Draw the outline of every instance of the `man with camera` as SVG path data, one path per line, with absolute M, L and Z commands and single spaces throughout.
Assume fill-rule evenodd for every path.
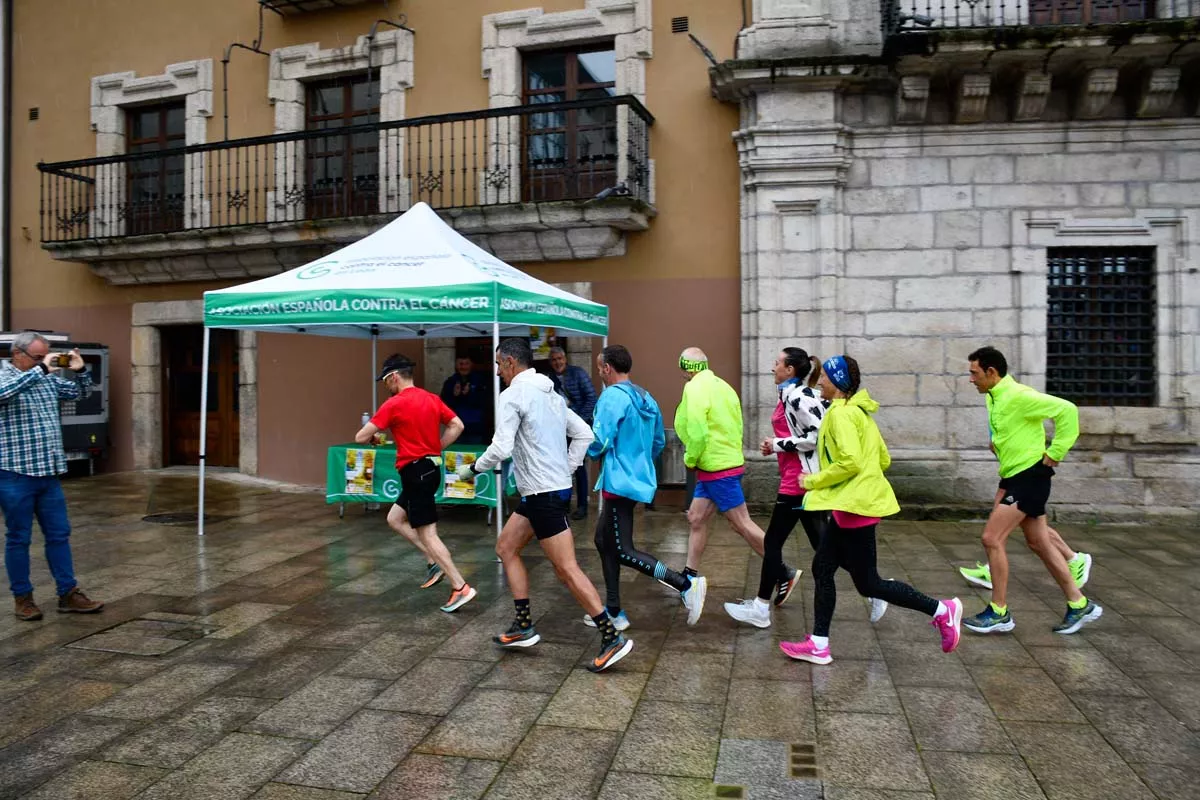
M 62 442 L 59 402 L 89 396 L 93 383 L 78 349 L 68 354 L 50 352 L 48 341 L 38 333 L 24 332 L 13 338 L 11 360 L 0 366 L 0 505 L 7 527 L 5 564 L 15 602 L 15 616 L 24 621 L 41 620 L 43 615 L 33 598 L 29 553 L 35 516 L 45 538 L 45 555 L 57 589 L 59 613 L 93 613 L 103 609 L 103 603 L 91 600 L 76 586 L 69 540 L 70 530 L 64 494 L 57 476 L 66 472 L 66 457 Z M 75 372 L 74 379 L 62 375 L 63 367 Z

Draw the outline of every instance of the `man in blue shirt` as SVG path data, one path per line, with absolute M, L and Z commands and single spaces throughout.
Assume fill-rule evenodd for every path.
M 623 630 L 631 624 L 621 607 L 619 591 L 620 567 L 627 566 L 653 578 L 678 591 L 688 611 L 688 625 L 695 625 L 702 611 L 707 583 L 703 576 L 692 577 L 671 570 L 653 556 L 637 550 L 633 545 L 633 513 L 636 503 L 651 503 L 657 489 L 655 461 L 665 445 L 663 422 L 657 403 L 647 391 L 629 380 L 633 357 L 623 345 L 608 345 L 597 357 L 597 368 L 605 387 L 595 406 L 594 439 L 586 452 L 594 459 L 603 458 L 597 487 L 601 490 L 601 509 L 594 542 L 600 555 L 607 589 L 606 609 L 617 630 Z M 584 624 L 593 624 L 588 616 Z
M 593 421 L 593 414 L 597 399 L 595 388 L 586 370 L 580 367 L 568 364 L 565 352 L 561 347 L 553 347 L 550 351 L 550 362 L 553 373 L 553 378 L 567 400 L 568 408 L 575 413 L 591 427 Z M 586 461 L 574 473 L 574 485 L 577 501 L 577 508 L 571 518 L 578 520 L 586 518 L 588 506 L 588 475 Z
M 7 526 L 5 563 L 18 619 L 29 621 L 41 620 L 43 615 L 33 599 L 29 552 L 35 515 L 44 535 L 46 558 L 57 588 L 59 612 L 90 613 L 102 610 L 103 603 L 91 600 L 76 585 L 69 541 L 70 528 L 64 495 L 57 476 L 67 470 L 61 435 L 60 400 L 75 400 L 89 395 L 93 383 L 78 349 L 69 354 L 69 369 L 78 373 L 78 381 L 63 376 L 56 363 L 61 356 L 50 353 L 48 340 L 35 332 L 24 332 L 13 338 L 11 360 L 0 366 L 0 506 Z
M 464 425 L 464 431 L 458 440 L 458 444 L 485 444 L 490 438 L 489 422 L 493 401 L 493 385 L 489 377 L 482 372 L 475 370 L 472 358 L 460 355 L 455 362 L 455 373 L 446 379 L 440 393 L 441 400 L 455 412 Z

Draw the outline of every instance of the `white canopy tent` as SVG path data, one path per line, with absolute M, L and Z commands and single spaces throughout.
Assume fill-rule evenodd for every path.
M 372 341 L 372 382 L 376 364 L 375 342 L 379 339 L 492 336 L 494 348 L 502 336 L 529 336 L 531 327 L 553 327 L 560 333 L 607 337 L 608 307 L 579 297 L 527 275 L 492 256 L 453 230 L 425 203 L 420 203 L 378 231 L 308 265 L 260 280 L 204 294 L 204 324 L 201 408 L 207 408 L 210 329 L 216 328 L 368 339 Z M 201 413 L 198 534 L 203 536 L 207 415 Z M 499 377 L 494 377 L 494 404 L 499 402 Z M 501 522 L 498 508 L 496 516 L 497 531 Z M 372 409 L 376 397 L 372 383 Z

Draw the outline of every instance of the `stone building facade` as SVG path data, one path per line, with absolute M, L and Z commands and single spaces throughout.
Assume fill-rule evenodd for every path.
M 1200 121 L 1196 116 L 1200 47 L 1188 48 L 1200 7 L 1181 2 L 1142 8 L 1103 25 L 1046 25 L 1048 9 L 1011 4 L 1002 26 L 991 4 L 943 5 L 940 14 L 869 0 L 755 0 L 753 24 L 739 35 L 737 57 L 711 70 L 714 95 L 741 109 L 736 141 L 741 172 L 742 374 L 749 451 L 768 426 L 775 395 L 767 371 L 780 348 L 797 342 L 820 354 L 847 352 L 860 360 L 894 459 L 890 477 L 906 503 L 983 505 L 991 501 L 996 478 L 983 401 L 966 378 L 968 353 L 986 343 L 1004 350 L 1017 379 L 1043 389 L 1067 388 L 1079 395 L 1082 437 L 1056 482 L 1056 509 L 1083 519 L 1137 516 L 1152 508 L 1196 520 L 1200 491 Z M 770 497 L 774 466 L 759 460 L 752 471 L 755 497 Z M 1141 259 L 1142 289 L 1130 289 L 1126 258 Z M 1142 315 L 1141 343 L 1126 326 L 1128 314 Z M 959 13 L 985 13 L 965 23 Z

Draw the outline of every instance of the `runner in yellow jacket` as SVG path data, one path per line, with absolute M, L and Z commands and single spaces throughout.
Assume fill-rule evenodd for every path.
M 679 367 L 689 377 L 674 419 L 675 430 L 685 448 L 684 465 L 696 470 L 696 483 L 693 497 L 688 508 L 689 538 L 687 561 L 684 574 L 696 577 L 708 537 L 708 521 L 717 510 L 724 515 L 732 527 L 761 557 L 764 553 L 764 532 L 749 516 L 741 483 L 744 472 L 744 456 L 742 450 L 743 424 L 740 399 L 734 389 L 710 370 L 706 354 L 698 347 L 688 347 L 680 356 Z M 790 580 L 780 584 L 775 604 L 780 605 L 787 599 L 799 578 L 801 571 L 786 566 Z M 689 613 L 688 623 L 694 625 L 699 616 L 697 612 L 694 617 Z
M 835 575 L 839 567 L 848 571 L 859 594 L 866 598 L 877 598 L 895 606 L 920 611 L 930 617 L 941 638 L 943 652 L 953 652 L 959 644 L 962 603 L 958 598 L 937 600 L 900 581 L 880 578 L 876 563 L 876 527 L 882 518 L 899 512 L 899 505 L 884 472 L 891 463 L 887 447 L 872 416 L 880 407 L 860 385 L 861 379 L 857 361 L 843 354 L 824 361 L 818 385 L 823 399 L 831 403 L 818 435 L 819 472 L 804 475 L 805 509 L 828 511 L 830 515 L 823 528 L 812 570 L 815 589 L 813 634 L 801 641 L 780 643 L 780 648 L 789 658 L 823 665 L 832 662 L 829 644 L 829 632 L 836 603 Z
M 1064 459 L 1078 436 L 1078 409 L 1069 401 L 1039 392 L 1009 377 L 1005 356 L 993 347 L 985 346 L 968 355 L 970 380 L 980 394 L 986 394 L 992 449 L 999 459 L 1000 491 L 983 533 L 982 542 L 987 553 L 993 596 L 986 609 L 962 623 L 970 630 L 979 633 L 1008 632 L 1015 626 L 1007 607 L 1008 564 L 1005 547 L 1009 535 L 1020 526 L 1029 547 L 1038 555 L 1065 595 L 1068 607 L 1063 622 L 1053 628 L 1056 633 L 1071 634 L 1102 615 L 1103 609 L 1079 592 L 1083 582 L 1078 580 L 1048 529 L 1046 511 L 1055 466 Z M 1055 421 L 1054 439 L 1047 446 L 1043 424 L 1046 419 Z

